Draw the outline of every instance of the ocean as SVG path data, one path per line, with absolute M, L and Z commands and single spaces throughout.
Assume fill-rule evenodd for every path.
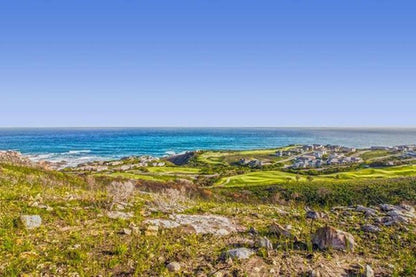
M 150 155 L 159 157 L 170 154 L 193 150 L 211 149 L 216 150 L 225 149 L 236 150 L 280 147 L 292 144 L 310 144 L 314 143 L 327 144 L 336 144 L 357 147 L 367 147 L 376 145 L 389 146 L 404 144 L 416 144 L 416 128 L 278 128 L 0 128 L 0 150 L 17 150 L 34 160 L 65 161 L 70 165 L 96 160 L 106 160 L 119 158 L 132 155 Z

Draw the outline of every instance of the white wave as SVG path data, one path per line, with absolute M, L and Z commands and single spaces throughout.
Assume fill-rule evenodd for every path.
M 56 153 L 50 153 L 48 154 L 40 154 L 32 155 L 28 155 L 28 158 L 33 161 L 39 161 L 46 160 L 50 159 L 56 155 Z
M 89 153 L 92 151 L 90 150 L 71 150 L 66 153 L 71 154 L 78 154 L 85 153 Z
M 86 155 L 86 153 L 90 153 L 92 150 L 72 150 L 67 152 L 61 153 L 47 153 L 28 155 L 29 159 L 35 162 L 46 161 L 54 163 L 59 163 L 64 162 L 64 164 L 61 168 L 69 167 L 73 167 L 78 165 L 82 163 L 85 163 L 93 161 L 101 161 L 110 160 L 114 157 L 107 157 L 92 155 Z

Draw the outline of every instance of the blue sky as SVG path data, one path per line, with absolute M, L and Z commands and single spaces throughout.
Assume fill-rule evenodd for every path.
M 354 0 L 343 1 L 271 0 L 180 0 L 176 1 L 102 0 L 41 1 L 25 0 L 8 1 L 0 0 L 0 126 L 310 126 L 416 126 L 416 1 Z

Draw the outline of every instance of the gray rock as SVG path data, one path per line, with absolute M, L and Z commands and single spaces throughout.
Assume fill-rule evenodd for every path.
M 21 215 L 20 217 L 20 221 L 25 228 L 29 230 L 37 228 L 41 226 L 42 222 L 42 220 L 40 216 L 38 215 Z
M 264 248 L 270 250 L 274 249 L 273 248 L 273 246 L 270 240 L 266 237 L 261 237 L 257 239 L 255 245 L 260 248 Z
M 395 217 L 387 216 L 389 217 L 384 217 L 382 220 L 383 225 L 388 226 L 404 224 L 409 224 L 409 220 L 406 218 L 402 216 L 393 216 Z
M 189 161 L 193 156 L 194 158 L 195 152 L 186 152 L 182 154 L 173 155 L 166 158 L 166 160 L 175 164 L 176 165 L 183 165 L 189 162 Z
M 322 218 L 326 218 L 327 216 L 328 215 L 322 212 L 317 212 L 312 210 L 308 210 L 306 213 L 306 218 L 309 219 L 314 219 L 314 220 Z
M 181 267 L 181 265 L 177 262 L 172 262 L 170 263 L 166 266 L 169 271 L 172 272 L 176 272 L 180 271 Z
M 310 270 L 308 274 L 309 277 L 321 277 L 321 275 L 319 271 L 317 270 Z
M 258 232 L 254 227 L 250 227 L 249 232 L 248 230 L 249 234 L 254 235 L 258 235 Z
M 388 204 L 380 204 L 380 209 L 385 212 L 390 211 L 395 209 L 395 206 Z
M 328 227 L 323 227 L 319 229 L 315 233 L 312 238 L 312 243 L 322 250 L 328 249 L 343 250 L 353 250 L 355 243 L 354 239 L 352 235 L 346 232 L 327 226 Z
M 273 223 L 269 228 L 269 232 L 279 237 L 285 237 L 289 238 L 293 236 L 292 235 L 290 231 L 290 229 L 282 227 L 282 226 L 277 223 Z
M 233 224 L 228 218 L 220 216 L 214 215 L 192 215 L 178 214 L 174 214 L 169 217 L 171 219 L 153 219 L 145 220 L 144 223 L 155 225 L 164 228 L 176 228 L 180 226 L 190 226 L 194 229 L 196 234 L 211 234 L 219 236 L 227 235 L 234 232 L 242 231 L 245 229 L 240 226 Z
M 370 265 L 366 265 L 364 275 L 366 277 L 374 277 L 374 272 L 372 268 L 371 269 Z
M 250 249 L 246 248 L 242 247 L 244 248 L 238 248 L 229 250 L 225 252 L 225 256 L 227 257 L 231 257 L 232 259 L 236 259 L 241 260 L 250 258 L 254 253 L 254 251 Z
M 134 216 L 133 215 L 132 213 L 128 213 L 119 211 L 109 211 L 108 213 L 107 211 L 107 216 L 112 219 L 129 219 Z
M 374 225 L 370 224 L 366 224 L 361 227 L 361 229 L 362 231 L 372 233 L 376 233 L 381 231 L 382 230 L 378 227 Z
M 371 216 L 375 216 L 377 215 L 377 211 L 375 209 L 366 207 L 359 205 L 356 207 L 356 211 L 364 213 L 367 217 Z

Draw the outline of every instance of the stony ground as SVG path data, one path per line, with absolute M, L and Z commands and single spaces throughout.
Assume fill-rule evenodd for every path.
M 53 171 L 23 166 L 1 164 L 0 172 L 0 275 L 5 276 L 415 276 L 416 258 L 415 212 L 413 206 L 402 203 L 381 203 L 370 207 L 361 205 L 343 206 L 309 206 L 297 201 L 285 201 L 246 203 L 226 198 L 214 190 L 203 190 L 203 194 L 195 194 L 193 190 L 176 187 L 161 187 L 155 183 L 155 189 L 136 181 L 121 180 L 104 182 L 88 176 L 75 176 Z

